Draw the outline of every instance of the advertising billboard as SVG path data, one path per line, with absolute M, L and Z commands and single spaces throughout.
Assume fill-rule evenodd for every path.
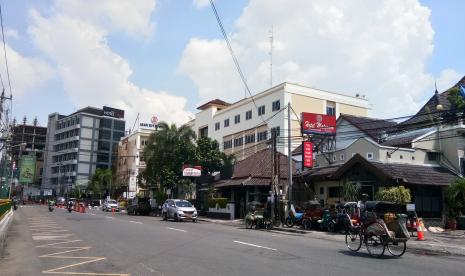
M 115 118 L 122 119 L 124 118 L 124 110 L 117 109 L 105 106 L 103 106 L 103 115 Z
M 336 118 L 335 116 L 320 114 L 303 112 L 301 115 L 301 121 L 302 123 L 301 128 L 302 134 L 314 134 L 327 135 L 331 135 L 336 133 Z
M 21 157 L 20 164 L 20 168 L 19 166 L 20 171 L 19 182 L 22 183 L 33 183 L 34 179 L 36 164 L 35 166 L 36 160 L 35 156 L 30 155 L 26 155 Z
M 302 155 L 303 167 L 306 168 L 312 168 L 313 166 L 313 143 L 309 141 L 305 141 L 303 142 L 302 143 Z
M 197 166 L 183 165 L 183 176 L 188 177 L 200 177 L 201 175 L 202 168 L 201 166 Z

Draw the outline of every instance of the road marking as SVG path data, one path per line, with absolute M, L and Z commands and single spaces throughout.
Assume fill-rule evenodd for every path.
M 180 229 L 175 228 L 167 227 L 167 229 L 178 231 L 184 232 L 188 232 L 186 230 Z
M 134 221 L 130 220 L 129 222 L 139 224 L 143 224 L 143 223 L 138 221 Z
M 275 251 L 277 251 L 277 249 L 267 247 L 259 245 L 249 243 L 238 241 L 234 241 L 232 242 L 237 243 L 250 246 L 264 249 Z
M 62 235 L 34 235 L 32 236 L 33 240 L 68 240 L 66 239 L 74 234 L 64 234 Z

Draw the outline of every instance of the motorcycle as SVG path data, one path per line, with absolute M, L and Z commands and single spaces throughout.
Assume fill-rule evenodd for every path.
M 302 224 L 303 214 L 305 213 L 301 212 L 296 212 L 291 206 L 291 210 L 289 212 L 288 216 L 285 221 L 285 225 L 290 228 L 291 228 L 295 225 L 300 225 Z
M 54 209 L 55 208 L 51 205 L 50 204 L 48 208 L 49 212 L 52 212 Z
M 70 214 L 73 210 L 73 206 L 70 204 L 69 203 L 67 209 Z
M 323 211 L 323 218 L 317 221 L 318 226 L 321 230 L 325 230 L 329 232 L 334 232 L 335 228 L 335 222 L 333 218 L 331 216 L 330 211 L 326 209 L 326 210 Z

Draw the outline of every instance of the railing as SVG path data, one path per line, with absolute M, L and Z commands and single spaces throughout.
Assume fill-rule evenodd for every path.
M 10 210 L 11 210 L 12 203 L 10 199 L 0 199 L 0 221 L 6 213 Z

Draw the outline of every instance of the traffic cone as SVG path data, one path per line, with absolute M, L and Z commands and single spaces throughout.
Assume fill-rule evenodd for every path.
M 425 241 L 424 234 L 425 229 L 424 228 L 423 222 L 419 219 L 417 223 L 417 240 L 420 241 Z

